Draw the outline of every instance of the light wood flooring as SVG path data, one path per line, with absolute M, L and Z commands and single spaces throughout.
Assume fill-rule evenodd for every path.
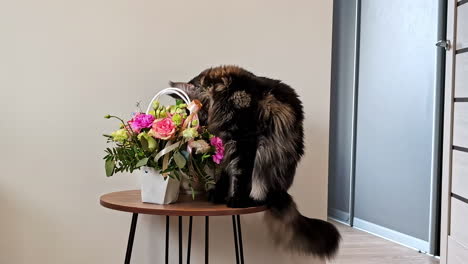
M 439 260 L 433 257 L 418 252 L 414 250 L 373 235 L 336 222 L 331 222 L 338 227 L 343 238 L 338 256 L 333 260 L 327 263 L 334 264 L 439 264 Z

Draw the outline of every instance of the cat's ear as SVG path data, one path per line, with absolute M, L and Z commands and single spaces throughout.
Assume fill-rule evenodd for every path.
M 187 91 L 195 88 L 196 87 L 192 84 L 183 82 L 175 82 L 169 81 L 169 85 L 170 87 L 182 89 L 182 90 Z

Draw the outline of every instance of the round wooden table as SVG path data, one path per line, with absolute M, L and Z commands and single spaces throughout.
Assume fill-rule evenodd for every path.
M 209 241 L 209 216 L 232 216 L 233 230 L 236 258 L 236 263 L 244 263 L 240 215 L 245 214 L 249 214 L 267 210 L 267 206 L 262 206 L 243 208 L 230 208 L 225 205 L 213 204 L 202 197 L 193 200 L 191 196 L 185 195 L 181 195 L 177 203 L 166 205 L 160 205 L 141 202 L 140 190 L 130 190 L 105 194 L 100 197 L 100 203 L 103 207 L 126 212 L 133 213 L 125 260 L 124 264 L 129 264 L 131 257 L 138 216 L 138 214 L 165 215 L 166 219 L 165 264 L 169 263 L 168 255 L 169 247 L 169 216 L 179 216 L 179 263 L 182 264 L 182 216 L 189 216 L 189 222 L 187 252 L 187 263 L 190 263 L 191 237 L 193 216 L 205 216 L 205 263 L 208 263 Z

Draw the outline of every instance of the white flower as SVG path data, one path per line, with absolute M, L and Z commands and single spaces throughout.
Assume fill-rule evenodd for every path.
M 196 150 L 196 154 L 203 154 L 209 151 L 211 147 L 210 146 L 206 141 L 202 140 L 195 140 L 197 141 L 192 141 L 188 143 L 189 147 Z

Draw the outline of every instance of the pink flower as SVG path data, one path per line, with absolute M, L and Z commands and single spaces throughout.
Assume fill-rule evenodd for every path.
M 217 137 L 212 137 L 210 140 L 210 144 L 215 147 L 217 148 L 215 149 L 222 149 L 224 150 L 223 142 L 222 142 L 221 138 Z
M 153 115 L 143 114 L 145 113 L 137 113 L 129 122 L 130 126 L 132 130 L 138 133 L 142 130 L 140 129 L 149 128 L 153 125 L 154 118 L 155 119 Z
M 224 153 L 221 153 L 217 152 L 216 154 L 212 156 L 213 161 L 217 164 L 220 164 L 224 156 Z
M 212 137 L 210 140 L 210 144 L 215 147 L 216 150 L 214 155 L 212 157 L 213 161 L 217 164 L 220 164 L 224 156 L 224 146 L 222 141 L 221 138 L 217 137 Z
M 176 127 L 174 123 L 170 117 L 154 120 L 150 133 L 153 137 L 165 140 L 167 140 L 173 137 L 175 133 Z

